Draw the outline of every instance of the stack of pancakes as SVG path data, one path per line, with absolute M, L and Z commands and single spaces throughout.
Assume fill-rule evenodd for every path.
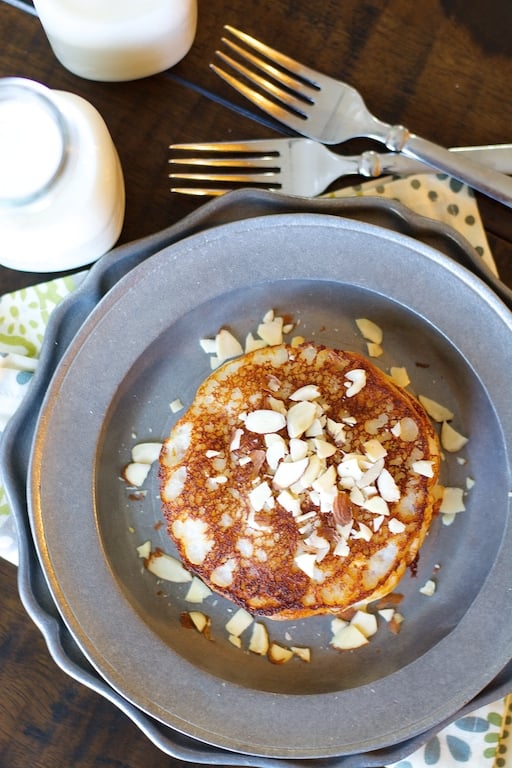
M 306 343 L 296 347 L 283 344 L 254 351 L 222 365 L 202 383 L 190 408 L 175 425 L 160 454 L 161 499 L 170 537 L 174 540 L 184 564 L 213 589 L 250 612 L 276 619 L 291 619 L 324 613 L 336 613 L 356 605 L 368 603 L 390 593 L 416 558 L 436 511 L 440 452 L 437 436 L 421 404 L 361 355 Z

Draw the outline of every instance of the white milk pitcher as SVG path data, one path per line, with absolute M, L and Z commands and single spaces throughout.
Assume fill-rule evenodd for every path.
M 90 264 L 109 250 L 117 241 L 124 221 L 125 201 L 124 181 L 119 157 L 103 118 L 89 102 L 75 94 L 52 90 L 36 82 L 22 78 L 2 78 L 0 82 L 0 263 L 12 269 L 44 273 L 72 269 Z

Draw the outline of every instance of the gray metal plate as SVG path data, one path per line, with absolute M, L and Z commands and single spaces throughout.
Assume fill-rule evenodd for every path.
M 242 753 L 292 758 L 318 758 L 376 749 L 411 738 L 443 721 L 476 695 L 510 659 L 510 590 L 509 457 L 512 414 L 504 385 L 512 371 L 509 312 L 479 280 L 432 249 L 401 235 L 365 224 L 315 213 L 256 218 L 217 228 L 189 238 L 157 254 L 125 276 L 98 305 L 71 344 L 52 381 L 42 409 L 32 455 L 30 503 L 37 548 L 56 603 L 83 651 L 104 677 L 125 698 L 170 727 L 199 740 Z M 157 521 L 161 520 L 155 472 L 145 502 L 131 500 L 118 476 L 135 441 L 165 438 L 174 419 L 168 405 L 176 396 L 189 403 L 210 366 L 197 341 L 227 324 L 238 336 L 253 329 L 270 306 L 300 321 L 300 334 L 324 344 L 363 350 L 353 318 L 369 316 L 383 327 L 385 355 L 379 365 L 406 365 L 415 391 L 428 394 L 453 408 L 459 430 L 470 436 L 464 468 L 453 457 L 443 467 L 445 483 L 461 484 L 468 473 L 477 481 L 468 496 L 467 509 L 449 529 L 436 523 L 423 549 L 417 578 L 406 577 L 401 587 L 406 622 L 400 636 L 391 636 L 384 627 L 366 648 L 341 655 L 328 648 L 329 618 L 310 619 L 296 624 L 269 622 L 271 637 L 313 647 L 313 662 L 277 666 L 231 647 L 222 631 L 230 607 L 225 600 L 212 600 L 202 608 L 213 618 L 214 643 L 180 626 L 179 615 L 186 608 L 183 587 L 156 584 L 151 574 L 143 573 L 134 547 L 147 537 L 167 551 L 173 550 Z M 437 563 L 441 565 L 437 595 L 428 599 L 417 591 Z

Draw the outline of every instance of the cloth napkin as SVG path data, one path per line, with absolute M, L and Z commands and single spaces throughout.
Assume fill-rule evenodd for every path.
M 0 438 L 8 420 L 23 399 L 37 363 L 46 326 L 52 311 L 63 298 L 76 288 L 84 273 L 58 279 L 8 294 L 0 298 Z M 461 768 L 465 765 L 475 768 L 512 768 L 512 694 L 455 721 L 409 757 L 385 768 Z M 398 200 L 417 213 L 450 225 L 466 238 L 493 272 L 497 274 L 496 266 L 489 247 L 473 193 L 467 186 L 442 174 L 423 174 L 404 178 L 389 177 L 346 188 L 329 193 L 329 197 L 373 195 Z M 0 556 L 17 565 L 16 531 L 0 481 Z
M 10 417 L 21 403 L 37 365 L 47 323 L 54 308 L 78 285 L 84 273 L 75 276 L 59 278 L 39 285 L 22 289 L 0 297 L 0 439 Z M 3 485 L 0 477 L 0 556 L 17 565 L 18 557 L 15 526 L 7 502 Z

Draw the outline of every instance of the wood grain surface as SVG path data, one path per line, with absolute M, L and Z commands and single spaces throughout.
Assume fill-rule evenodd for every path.
M 199 22 L 196 40 L 188 56 L 171 70 L 137 82 L 111 84 L 86 81 L 66 71 L 55 59 L 32 6 L 22 0 L 0 0 L 0 76 L 26 76 L 54 88 L 78 93 L 90 101 L 104 117 L 119 152 L 125 176 L 127 197 L 126 220 L 119 242 L 130 242 L 176 222 L 202 204 L 197 198 L 174 196 L 168 191 L 168 144 L 175 142 L 263 138 L 282 135 L 285 130 L 251 106 L 216 77 L 208 67 L 221 38 L 223 24 L 230 23 L 326 73 L 346 80 L 361 91 L 370 109 L 383 120 L 403 124 L 416 133 L 446 146 L 512 142 L 512 5 L 509 0 L 429 0 L 420 4 L 404 0 L 239 0 L 199 0 Z M 26 614 L 17 595 L 15 567 L 2 561 L 0 565 L 0 768 L 156 768 L 181 765 L 156 749 L 115 706 L 73 681 L 55 666 L 40 634 Z M 512 286 L 512 211 L 480 197 L 480 209 L 490 244 L 503 279 Z M 45 269 L 45 253 L 41 253 L 41 273 L 25 273 L 0 267 L 0 294 L 52 277 Z M 368 147 L 362 141 L 350 143 L 349 150 Z

